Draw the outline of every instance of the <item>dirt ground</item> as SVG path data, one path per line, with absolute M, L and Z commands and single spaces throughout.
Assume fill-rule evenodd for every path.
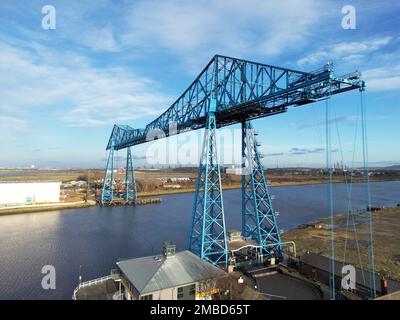
M 375 261 L 375 270 L 381 274 L 389 276 L 394 279 L 400 280 L 400 207 L 386 208 L 373 212 L 373 237 Z M 335 260 L 341 261 L 345 261 L 359 267 L 368 268 L 367 230 L 368 224 L 358 218 L 354 227 L 351 223 L 351 219 L 348 227 L 346 229 L 348 215 L 335 216 L 334 223 L 335 227 L 334 232 L 335 254 Z M 286 232 L 282 236 L 283 241 L 295 241 L 297 248 L 297 253 L 308 251 L 316 253 L 328 257 L 328 246 L 330 242 L 331 231 L 327 229 L 301 226 L 297 228 Z M 330 222 L 326 219 L 315 221 L 315 224 L 327 224 Z M 366 213 L 361 214 L 365 217 Z M 359 251 L 357 248 L 358 243 Z

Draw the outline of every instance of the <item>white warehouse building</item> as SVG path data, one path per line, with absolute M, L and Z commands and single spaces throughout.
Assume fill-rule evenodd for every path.
M 61 182 L 0 182 L 0 205 L 24 204 L 39 203 L 52 203 L 60 201 L 60 190 Z

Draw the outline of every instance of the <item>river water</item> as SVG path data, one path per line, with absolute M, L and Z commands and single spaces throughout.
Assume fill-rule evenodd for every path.
M 119 259 L 149 255 L 160 252 L 164 240 L 171 240 L 176 244 L 178 250 L 186 249 L 194 194 L 187 194 L 167 195 L 162 197 L 162 203 L 135 207 L 118 207 L 108 208 L 96 207 L 14 215 L 0 216 L 0 299 L 71 299 L 73 289 L 77 286 L 80 266 L 83 281 L 106 275 L 115 267 L 115 262 Z M 278 219 L 279 228 L 285 230 L 328 215 L 326 209 L 326 184 L 313 185 L 272 187 L 270 192 L 277 197 L 273 202 L 275 210 L 280 212 Z M 371 183 L 372 203 L 377 206 L 393 206 L 400 202 L 400 181 Z M 241 190 L 230 190 L 223 192 L 227 229 L 240 229 L 241 221 Z M 346 212 L 348 190 L 345 184 L 334 184 L 334 211 L 338 213 Z M 56 270 L 56 290 L 44 290 L 41 286 L 42 275 L 41 270 L 44 265 L 53 265 Z M 366 208 L 365 191 L 363 184 L 352 184 L 352 200 L 355 207 Z

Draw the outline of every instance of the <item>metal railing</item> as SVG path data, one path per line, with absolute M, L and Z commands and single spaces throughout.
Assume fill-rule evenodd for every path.
M 116 276 L 112 275 L 108 275 L 103 277 L 79 283 L 78 287 L 74 289 L 73 295 L 71 299 L 76 300 L 76 295 L 77 293 L 81 288 L 89 286 L 98 284 L 114 278 Z
M 113 298 L 112 296 L 113 300 L 124 300 L 124 294 L 122 292 L 118 291 L 119 292 L 114 293 Z
M 283 296 L 276 295 L 267 293 L 259 292 L 259 294 L 266 296 L 267 296 L 268 300 L 272 300 L 272 298 L 280 299 L 283 300 L 287 300 L 287 297 Z

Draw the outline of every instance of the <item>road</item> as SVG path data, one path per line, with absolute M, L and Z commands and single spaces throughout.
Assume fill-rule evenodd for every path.
M 313 285 L 298 279 L 279 273 L 278 273 L 257 277 L 258 290 L 263 293 L 268 295 L 272 295 L 271 300 L 280 300 L 285 298 L 288 300 L 320 300 L 322 299 L 320 291 Z

